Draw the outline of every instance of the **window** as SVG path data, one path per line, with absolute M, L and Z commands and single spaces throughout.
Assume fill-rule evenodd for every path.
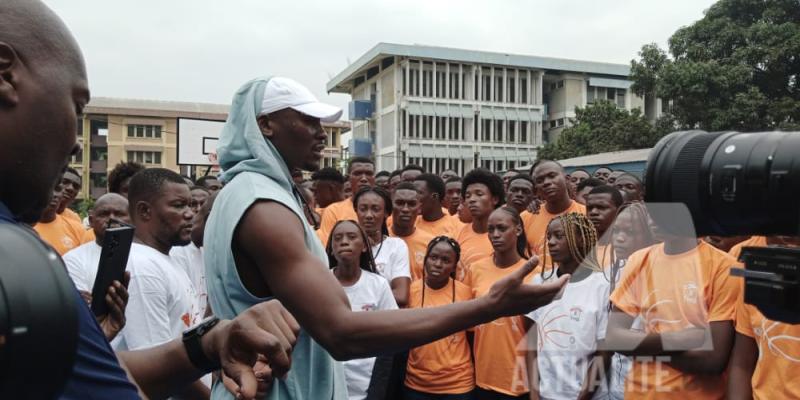
M 623 89 L 617 89 L 616 92 L 616 103 L 617 107 L 621 108 L 625 108 L 625 103 L 626 91 Z
M 504 122 L 506 121 L 498 120 L 496 121 L 495 122 L 495 141 L 499 142 L 503 142 L 504 140 Z
M 516 127 L 517 121 L 508 121 L 508 142 L 511 143 L 515 143 L 516 141 Z
M 520 124 L 519 137 L 520 143 L 528 143 L 528 121 L 521 121 Z
M 490 136 L 491 130 L 491 120 L 486 119 L 482 119 L 483 123 L 481 136 L 481 140 L 485 142 L 486 142 L 490 141 L 491 135 Z
M 500 76 L 495 77 L 495 94 L 494 101 L 497 102 L 502 102 L 504 101 L 503 94 L 503 78 L 501 73 Z M 499 73 L 495 72 L 496 74 L 497 75 Z
M 161 138 L 161 134 L 162 128 L 160 125 L 128 125 L 128 137 L 145 138 Z
M 525 78 L 520 78 L 520 102 L 524 104 L 528 104 L 528 97 L 527 99 L 528 92 L 528 88 L 527 79 Z
M 159 151 L 127 151 L 127 161 L 132 161 L 144 164 L 151 164 L 160 165 L 162 153 Z
M 557 82 L 557 88 L 563 88 L 565 83 L 564 84 L 564 80 L 561 80 Z
M 513 77 L 509 77 L 508 80 L 508 102 L 512 103 L 516 102 L 516 86 L 515 88 L 516 83 L 516 79 Z
M 594 103 L 596 95 L 595 90 L 597 89 L 594 87 L 589 85 L 588 81 L 587 83 L 587 104 L 591 104 Z

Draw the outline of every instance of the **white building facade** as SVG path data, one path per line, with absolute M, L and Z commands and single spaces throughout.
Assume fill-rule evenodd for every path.
M 391 171 L 409 164 L 417 164 L 434 173 L 439 173 L 446 169 L 453 169 L 462 174 L 476 167 L 484 167 L 497 172 L 532 163 L 536 158 L 537 149 L 556 137 L 574 115 L 574 106 L 583 106 L 597 99 L 609 99 L 622 108 L 644 107 L 644 101 L 632 93 L 627 78 L 629 67 L 625 65 L 588 62 L 424 46 L 380 43 L 331 80 L 327 86 L 329 92 L 349 93 L 354 101 L 368 104 L 366 112 L 351 111 L 353 138 L 370 140 L 378 169 Z

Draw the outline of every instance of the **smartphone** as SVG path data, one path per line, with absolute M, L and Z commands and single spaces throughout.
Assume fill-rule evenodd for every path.
M 93 286 L 91 308 L 93 312 L 96 316 L 106 315 L 109 311 L 105 298 L 109 288 L 115 280 L 123 282 L 124 276 L 131 247 L 134 235 L 134 228 L 130 226 L 120 226 L 118 227 L 108 228 L 105 233 L 96 278 Z

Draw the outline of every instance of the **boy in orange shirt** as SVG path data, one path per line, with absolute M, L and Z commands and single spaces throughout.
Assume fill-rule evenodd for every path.
M 462 196 L 464 200 L 461 207 L 468 209 L 473 221 L 464 226 L 455 237 L 462 249 L 462 256 L 459 270 L 456 275 L 458 280 L 463 280 L 472 265 L 482 259 L 491 256 L 493 249 L 487 234 L 488 230 L 487 226 L 490 214 L 505 203 L 505 199 L 502 181 L 500 177 L 485 169 L 480 168 L 470 171 L 464 178 L 462 184 Z
M 447 210 L 442 207 L 442 201 L 445 196 L 445 183 L 437 175 L 425 173 L 416 177 L 414 184 L 420 197 L 420 214 L 416 221 L 416 227 L 421 230 L 429 233 L 434 236 L 444 235 L 449 237 L 454 238 L 463 225 L 457 217 L 449 215 Z
M 740 284 L 729 273 L 736 260 L 687 232 L 680 233 L 676 228 L 664 229 L 664 219 L 680 217 L 675 215 L 664 216 L 653 227 L 654 235 L 665 242 L 648 247 L 636 252 L 629 257 L 622 276 L 610 299 L 614 306 L 610 317 L 606 342 L 609 349 L 634 357 L 633 366 L 625 381 L 625 399 L 669 399 L 680 398 L 703 399 L 722 399 L 725 395 L 725 380 L 723 373 L 726 368 L 734 336 L 733 324 L 736 301 L 741 289 Z M 638 316 L 642 329 L 632 330 L 632 324 Z
M 353 203 L 352 198 L 348 196 L 342 200 L 327 206 L 323 212 L 318 234 L 324 246 L 326 246 L 328 238 L 334 226 L 338 221 L 345 220 L 358 220 Z M 350 186 L 353 193 L 357 193 L 360 189 L 373 186 L 375 169 L 374 163 L 371 159 L 363 157 L 354 157 L 350 159 L 348 166 L 348 174 Z
M 415 227 L 420 208 L 419 195 L 414 185 L 409 182 L 402 182 L 395 189 L 392 195 L 392 214 L 394 222 L 390 229 L 390 236 L 399 238 L 403 240 L 408 248 L 409 258 L 409 265 L 413 282 L 422 278 L 423 261 L 428 245 L 434 236 L 431 234 Z
M 53 195 L 48 206 L 44 211 L 38 223 L 32 228 L 38 233 L 42 239 L 53 247 L 59 255 L 63 255 L 84 243 L 84 231 L 83 227 L 80 223 L 73 220 L 62 215 L 57 214 L 58 208 L 62 200 L 62 194 L 63 188 L 60 181 L 54 189 Z
M 533 167 L 533 178 L 537 191 L 546 202 L 537 213 L 524 225 L 529 246 L 533 254 L 541 255 L 543 250 L 546 239 L 547 226 L 553 218 L 571 212 L 586 214 L 586 208 L 569 197 L 566 176 L 563 168 L 558 162 L 547 160 L 539 160 Z
M 800 326 L 769 320 L 755 306 L 744 303 L 744 293 L 738 298 L 735 324 L 736 334 L 729 367 L 728 399 L 781 399 L 800 398 L 800 384 L 795 377 L 795 368 L 800 361 Z M 796 247 L 800 244 L 798 238 L 756 236 L 730 249 L 738 258 L 742 247 L 762 247 L 771 246 Z
M 405 399 L 431 399 L 446 398 L 450 400 L 463 400 L 472 399 L 472 392 L 475 386 L 474 368 L 471 351 L 466 332 L 462 331 L 434 342 L 410 350 L 408 360 L 404 391 Z M 454 279 L 460 255 L 460 248 L 454 240 L 445 236 L 438 236 L 430 242 L 424 260 L 424 277 L 411 284 L 410 308 L 421 308 L 445 305 L 472 299 L 473 295 L 471 288 Z

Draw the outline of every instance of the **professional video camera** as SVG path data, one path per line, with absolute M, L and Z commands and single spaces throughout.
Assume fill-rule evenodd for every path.
M 649 203 L 682 203 L 687 205 L 697 236 L 711 235 L 730 236 L 734 235 L 797 236 L 800 232 L 800 133 L 786 132 L 743 133 L 737 132 L 708 132 L 695 130 L 675 132 L 661 139 L 652 150 L 648 159 L 645 177 L 646 193 L 645 200 Z M 745 277 L 745 301 L 756 306 L 769 319 L 796 324 L 800 322 L 800 249 L 775 247 L 761 248 L 745 247 L 740 258 L 745 263 L 745 269 L 733 269 L 732 274 Z

